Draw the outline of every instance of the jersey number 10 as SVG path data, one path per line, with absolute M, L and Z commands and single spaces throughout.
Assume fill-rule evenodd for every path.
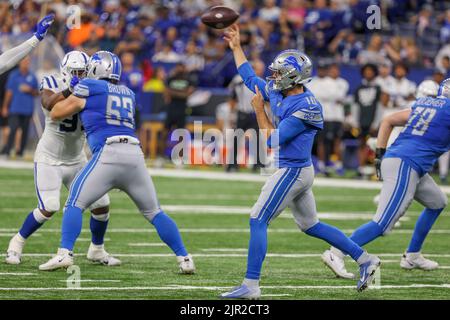
M 130 97 L 122 96 L 122 97 L 115 95 L 108 95 L 106 115 L 107 117 L 107 123 L 111 125 L 121 126 L 122 125 L 134 129 L 133 106 L 133 101 Z
M 421 136 L 425 134 L 428 128 L 430 123 L 436 114 L 436 109 L 421 107 L 416 107 L 410 117 L 408 122 L 403 131 L 407 130 L 408 128 L 412 128 L 411 134 Z

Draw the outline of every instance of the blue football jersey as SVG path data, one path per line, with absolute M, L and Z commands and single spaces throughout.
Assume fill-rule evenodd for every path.
M 84 109 L 80 112 L 80 118 L 86 133 L 88 142 L 91 149 L 94 153 L 98 151 L 104 146 L 106 139 L 113 136 L 124 135 L 136 137 L 135 132 L 134 114 L 135 112 L 135 94 L 128 87 L 121 85 L 116 85 L 104 80 L 83 79 L 75 86 L 73 94 L 78 97 L 87 99 Z
M 435 162 L 442 154 L 450 149 L 450 100 L 447 98 L 437 98 L 425 97 L 417 100 L 412 107 L 412 111 L 407 124 L 399 136 L 395 141 L 388 149 L 384 157 L 397 157 L 402 159 L 417 171 L 422 176 L 431 170 Z
M 311 154 L 315 136 L 319 129 L 323 129 L 323 113 L 321 104 L 316 99 L 312 93 L 304 86 L 305 92 L 301 94 L 284 97 L 280 92 L 271 90 L 269 83 L 268 93 L 272 113 L 275 118 L 273 122 L 277 127 L 279 122 L 287 118 L 292 116 L 302 120 L 305 125 L 306 129 L 291 140 L 281 145 L 278 154 L 278 165 L 280 168 L 287 167 L 305 167 L 311 165 Z M 284 133 L 280 132 L 280 135 Z

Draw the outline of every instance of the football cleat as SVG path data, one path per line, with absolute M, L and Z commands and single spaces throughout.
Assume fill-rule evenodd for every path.
M 400 264 L 401 268 L 409 270 L 414 269 L 419 269 L 426 270 L 428 271 L 437 269 L 440 266 L 437 262 L 427 259 L 419 252 L 415 253 L 407 253 L 403 254 Z
M 73 253 L 67 249 L 59 248 L 57 254 L 47 262 L 39 266 L 39 270 L 44 271 L 50 271 L 62 268 L 66 268 L 73 265 Z
M 191 255 L 187 255 L 189 256 L 177 256 L 177 261 L 179 265 L 180 271 L 180 273 L 185 274 L 194 274 L 195 272 L 195 265 L 193 259 Z
M 8 264 L 17 265 L 21 263 L 21 257 L 23 248 L 25 244 L 25 239 L 18 233 L 10 240 L 9 245 L 7 251 L 5 262 Z
M 381 263 L 380 259 L 376 256 L 372 255 L 370 255 L 369 261 L 360 265 L 360 279 L 357 284 L 357 291 L 361 292 L 362 291 L 366 289 L 372 281 L 374 277 L 377 270 L 381 264 Z
M 243 284 L 242 285 L 235 287 L 230 291 L 222 294 L 220 296 L 221 298 L 234 299 L 248 299 L 252 300 L 259 299 L 261 296 L 261 291 L 259 287 L 256 287 L 252 288 Z
M 354 279 L 355 275 L 354 274 L 347 271 L 345 267 L 344 259 L 335 254 L 330 250 L 326 250 L 322 255 L 322 260 L 327 267 L 339 278 L 350 279 Z
M 118 259 L 108 254 L 108 252 L 104 249 L 104 245 L 96 245 L 92 243 L 91 242 L 87 255 L 87 259 L 93 262 L 103 264 L 101 265 L 110 266 L 120 266 L 122 262 Z

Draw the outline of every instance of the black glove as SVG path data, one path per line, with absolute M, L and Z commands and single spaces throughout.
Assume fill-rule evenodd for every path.
M 376 171 L 377 178 L 381 181 L 382 181 L 381 170 L 381 165 L 382 159 L 386 151 L 386 149 L 384 148 L 376 148 L 375 153 L 375 158 L 374 163 Z

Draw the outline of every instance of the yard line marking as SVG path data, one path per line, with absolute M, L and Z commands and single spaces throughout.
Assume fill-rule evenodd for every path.
M 265 182 L 269 175 L 261 175 L 246 173 L 232 173 L 197 170 L 168 169 L 162 168 L 153 169 L 149 167 L 148 171 L 151 176 L 168 177 L 173 178 L 184 179 L 188 178 L 206 180 L 238 181 L 251 182 Z M 357 180 L 325 178 L 314 178 L 314 186 L 326 187 L 347 188 L 360 189 L 377 190 L 381 189 L 382 183 L 380 182 Z M 0 168 L 21 169 L 33 169 L 33 163 L 21 161 L 15 161 L 0 159 Z M 450 186 L 439 186 L 446 194 L 450 194 Z
M 131 291 L 154 290 L 200 290 L 211 291 L 226 290 L 230 288 L 229 286 L 193 286 L 175 285 L 173 286 L 163 286 L 155 287 L 157 286 L 127 287 L 81 287 L 77 288 L 57 287 L 16 287 L 14 288 L 0 287 L 0 291 L 79 291 Z M 354 285 L 337 286 L 325 285 L 316 285 L 318 286 L 310 285 L 278 285 L 276 286 L 261 286 L 261 289 L 289 289 L 293 290 L 312 289 L 319 289 L 338 290 L 347 289 L 356 290 Z M 450 284 L 411 284 L 409 285 L 382 285 L 375 288 L 371 288 L 372 290 L 381 289 L 397 289 L 420 288 L 431 288 L 450 289 Z
M 205 249 L 200 249 L 201 251 L 208 252 L 247 252 L 248 249 L 244 248 L 207 248 Z
M 77 241 L 84 242 L 90 242 L 93 240 L 90 238 L 85 238 L 81 237 L 77 239 Z M 104 241 L 109 241 L 112 239 L 108 238 L 104 238 Z
M 181 194 L 177 193 L 177 200 L 228 200 L 232 201 L 241 200 L 246 200 L 257 201 L 259 194 L 251 195 L 225 194 Z M 356 202 L 366 202 L 372 204 L 373 196 L 371 195 L 342 196 L 319 196 L 315 196 L 316 202 L 344 202 L 348 203 L 349 201 Z M 36 198 L 36 193 L 31 191 L 29 192 L 0 192 L 0 197 L 32 198 L 31 199 Z M 113 198 L 121 198 L 126 199 L 130 196 L 121 192 L 114 192 L 110 194 Z M 173 200 L 173 194 L 167 193 L 158 193 L 158 199 L 166 199 Z
M 175 258 L 174 254 L 170 253 L 110 253 L 117 257 L 144 258 L 152 258 L 156 257 L 165 258 Z M 205 258 L 236 258 L 247 257 L 247 253 L 192 253 L 192 257 Z M 266 257 L 289 258 L 319 258 L 323 255 L 320 253 L 268 253 Z M 56 253 L 26 253 L 21 256 L 30 257 L 41 257 L 54 256 Z M 380 257 L 401 257 L 403 253 L 378 253 L 374 252 L 372 253 Z M 450 254 L 427 254 L 427 258 L 428 257 L 450 258 Z M 74 256 L 85 256 L 85 253 L 75 253 Z M 3 252 L 0 256 L 1 257 L 7 256 Z
M 135 247 L 164 247 L 167 245 L 163 243 L 128 243 L 128 246 Z
M 116 280 L 100 279 L 102 280 L 96 279 L 81 279 L 79 280 L 75 280 L 77 282 L 112 282 L 117 283 L 122 281 L 120 280 Z M 57 280 L 60 282 L 71 282 L 71 284 L 74 280 L 66 279 L 68 280 Z
M 16 233 L 12 232 L 10 233 L 0 233 L 0 237 L 10 237 L 14 236 L 17 232 Z M 43 235 L 39 234 L 35 234 L 32 236 L 36 236 L 40 237 Z M 16 232 L 18 230 L 17 228 Z
M 249 233 L 249 228 L 181 228 L 178 230 L 182 233 Z M 146 228 L 112 228 L 107 231 L 109 233 L 154 233 L 158 232 L 154 229 Z M 268 231 L 270 233 L 301 233 L 300 229 L 294 228 L 269 228 Z M 62 229 L 52 228 L 46 228 L 37 230 L 37 234 L 42 233 L 60 233 Z M 394 229 L 392 235 L 399 234 L 411 234 L 413 231 L 413 229 Z M 429 231 L 433 234 L 450 234 L 450 229 L 439 229 L 433 230 Z M 0 232 L 17 232 L 17 229 L 11 228 L 0 228 Z M 354 231 L 354 229 L 342 229 L 342 231 L 346 233 L 350 233 Z M 90 229 L 83 229 L 82 232 L 85 233 L 90 233 Z
M 195 205 L 164 205 L 164 210 L 173 215 L 183 214 L 184 215 L 242 215 L 249 216 L 251 209 L 250 207 L 228 206 Z M 374 211 L 360 211 L 356 212 L 349 211 L 345 212 L 326 212 L 318 213 L 318 218 L 322 219 L 339 220 L 368 220 L 372 219 L 374 215 Z M 137 215 L 141 214 L 135 209 L 126 209 L 114 208 L 111 214 L 118 215 L 124 214 L 126 215 L 130 214 Z M 280 217 L 282 218 L 293 219 L 292 214 L 289 209 L 287 212 L 281 214 Z M 4 213 L 9 212 L 14 213 L 18 212 L 16 208 L 2 208 L 0 211 Z M 409 221 L 411 217 L 405 216 L 400 219 L 400 221 Z
M 261 294 L 261 297 L 285 297 L 292 296 L 292 294 Z
M 36 273 L 20 272 L 0 272 L 0 276 L 9 276 L 7 275 L 14 276 L 29 276 L 36 275 Z

